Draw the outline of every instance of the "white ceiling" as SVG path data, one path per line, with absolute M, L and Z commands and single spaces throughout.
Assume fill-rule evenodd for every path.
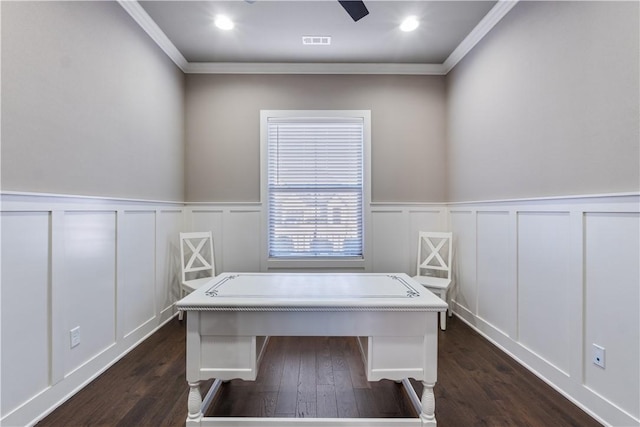
M 121 4 L 185 72 L 246 72 L 289 68 L 293 70 L 343 70 L 398 71 L 403 67 L 410 74 L 444 74 L 513 7 L 514 1 L 444 1 L 364 0 L 370 14 L 355 23 L 336 0 L 308 0 L 286 1 L 281 0 L 185 1 L 144 1 L 134 2 L 121 0 Z M 218 14 L 228 15 L 236 23 L 232 31 L 223 31 L 213 26 L 213 17 Z M 302 44 L 302 36 L 331 36 L 331 46 L 306 46 Z M 418 29 L 412 32 L 402 32 L 398 26 L 407 15 L 416 15 L 420 21 Z

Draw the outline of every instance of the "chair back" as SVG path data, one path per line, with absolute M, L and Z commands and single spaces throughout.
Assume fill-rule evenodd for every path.
M 180 238 L 182 277 L 182 283 L 199 278 L 206 277 L 215 277 L 215 266 L 212 237 L 211 231 L 205 232 L 180 232 Z
M 417 270 L 417 276 L 430 276 L 442 278 L 451 279 L 452 241 L 452 232 L 429 232 L 419 231 Z

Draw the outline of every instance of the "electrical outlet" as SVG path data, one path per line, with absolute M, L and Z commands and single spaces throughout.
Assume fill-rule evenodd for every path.
M 71 346 L 72 349 L 80 344 L 80 327 L 78 326 L 70 330 Z
M 593 360 L 593 364 L 594 364 L 604 369 L 605 367 L 605 349 L 599 345 L 593 344 L 592 350 Z

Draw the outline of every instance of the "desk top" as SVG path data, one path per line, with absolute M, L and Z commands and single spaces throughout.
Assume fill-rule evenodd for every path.
M 446 311 L 447 304 L 404 273 L 387 274 L 375 273 L 225 273 L 213 278 L 207 283 L 178 302 L 177 306 L 179 310 L 190 311 L 380 311 Z

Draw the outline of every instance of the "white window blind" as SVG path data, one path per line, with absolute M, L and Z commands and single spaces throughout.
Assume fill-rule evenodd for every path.
M 268 129 L 268 234 L 269 257 L 274 258 L 299 257 L 363 257 L 363 146 L 364 126 L 362 118 L 333 118 L 269 118 L 267 123 Z

